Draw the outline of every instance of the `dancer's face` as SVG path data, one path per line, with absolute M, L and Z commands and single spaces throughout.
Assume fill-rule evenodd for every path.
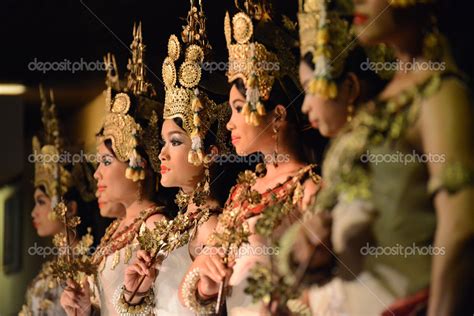
M 319 95 L 315 94 L 306 93 L 302 108 L 302 112 L 308 115 L 308 119 L 312 127 L 319 130 L 321 134 L 326 137 L 335 137 L 347 121 L 349 101 L 344 92 L 343 89 L 339 88 L 338 96 L 334 99 L 325 98 Z M 311 68 L 307 63 L 302 61 L 299 68 L 299 75 L 301 84 L 306 92 L 308 84 L 314 76 L 313 70 Z
M 42 189 L 36 188 L 34 193 L 34 197 L 35 205 L 32 211 L 33 226 L 36 228 L 37 234 L 41 237 L 45 237 L 52 236 L 59 233 L 63 230 L 63 225 L 59 221 L 51 219 L 49 215 L 52 211 L 51 199 Z
M 110 200 L 107 196 L 107 192 L 105 190 L 99 189 L 101 190 L 97 189 L 96 195 L 98 200 L 98 204 L 101 216 L 103 217 L 110 218 L 119 218 L 125 216 L 125 209 L 123 205 L 119 203 L 115 202 L 111 202 Z
M 94 175 L 94 176 L 97 181 L 97 189 L 99 193 L 104 193 L 110 203 L 119 203 L 124 205 L 128 205 L 139 198 L 139 184 L 125 177 L 125 173 L 128 166 L 128 163 L 120 161 L 116 158 L 113 152 L 102 141 L 97 148 L 99 164 Z
M 396 25 L 393 12 L 394 12 L 393 7 L 389 5 L 389 0 L 354 0 L 354 27 L 359 41 L 365 44 L 372 44 L 384 43 L 391 37 L 396 34 L 400 27 L 400 25 Z
M 163 123 L 161 134 L 163 142 L 163 146 L 159 157 L 161 162 L 161 184 L 165 187 L 179 187 L 187 190 L 191 190 L 195 187 L 202 177 L 204 173 L 204 165 L 196 166 L 188 161 L 188 155 L 191 149 L 192 141 L 188 134 L 172 119 L 166 119 Z
M 236 150 L 237 154 L 244 156 L 249 155 L 253 153 L 260 152 L 264 153 L 273 151 L 275 141 L 272 137 L 273 133 L 272 130 L 270 114 L 268 112 L 262 119 L 261 123 L 257 126 L 250 125 L 245 122 L 245 117 L 241 112 L 246 101 L 244 95 L 233 85 L 230 92 L 229 99 L 229 104 L 232 110 L 232 114 L 226 126 L 231 133 L 232 143 Z

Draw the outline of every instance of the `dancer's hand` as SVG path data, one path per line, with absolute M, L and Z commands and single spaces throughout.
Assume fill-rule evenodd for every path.
M 83 283 L 82 287 L 75 282 L 71 280 L 67 280 L 67 286 L 63 292 L 60 299 L 60 303 L 63 308 L 68 316 L 89 316 L 91 313 L 91 291 L 86 278 Z
M 149 253 L 143 250 L 138 250 L 135 262 L 127 267 L 125 271 L 124 279 L 124 283 L 125 289 L 129 292 L 133 292 L 138 286 L 142 276 L 146 276 L 137 291 L 141 293 L 147 292 L 151 288 L 153 284 L 157 274 L 157 270 L 154 264 L 150 264 L 152 263 L 152 259 Z M 131 303 L 137 303 L 143 298 L 135 296 Z M 125 298 L 128 301 L 131 296 L 129 293 L 125 293 Z
M 233 263 L 228 264 L 224 264 L 224 258 L 225 256 L 223 252 L 216 251 L 211 253 L 198 256 L 195 260 L 193 264 L 194 267 L 198 267 L 200 272 L 200 280 L 198 283 L 198 290 L 201 295 L 205 297 L 211 297 L 218 294 L 220 283 L 227 279 L 228 280 L 234 271 L 232 270 Z M 208 249 L 218 249 L 209 247 Z

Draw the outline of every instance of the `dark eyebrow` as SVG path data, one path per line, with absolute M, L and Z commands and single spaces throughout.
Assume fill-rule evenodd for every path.
M 35 195 L 35 197 L 36 199 L 45 198 L 46 196 L 47 195 L 42 192 L 41 192 Z
M 234 107 L 236 102 L 240 102 L 244 103 L 247 102 L 243 99 L 239 98 L 232 101 L 234 102 L 231 103 L 232 107 L 233 105 Z
M 35 202 L 37 200 L 48 198 L 49 198 L 47 194 L 40 189 L 39 188 L 39 192 L 35 192 L 34 194 L 34 198 Z
M 168 137 L 170 137 L 174 134 L 187 135 L 184 131 L 178 130 L 174 130 L 167 133 Z M 163 134 L 162 137 L 163 139 Z
M 98 155 L 102 158 L 109 156 L 108 157 L 114 158 L 114 156 L 112 154 L 108 153 L 101 155 L 100 154 Z

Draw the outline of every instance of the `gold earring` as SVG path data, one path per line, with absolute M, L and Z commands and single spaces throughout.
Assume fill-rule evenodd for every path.
M 277 126 L 275 124 L 273 127 L 273 131 L 275 138 L 275 147 L 273 155 L 273 164 L 275 168 L 278 167 L 278 162 L 277 162 L 279 147 L 278 149 L 279 141 L 279 130 Z
M 204 204 L 206 200 L 210 195 L 210 170 L 211 159 L 206 155 L 203 160 L 204 173 L 204 177 L 203 178 L 197 185 L 192 195 L 192 200 L 194 204 L 198 207 Z
M 351 122 L 353 118 L 354 106 L 355 105 L 350 104 L 347 109 L 348 112 L 347 117 L 347 122 Z
M 437 25 L 437 19 L 435 15 L 430 15 L 430 28 L 426 33 L 423 39 L 423 57 L 431 61 L 437 61 L 441 59 L 443 52 L 441 42 L 441 35 Z
M 210 167 L 210 163 L 208 162 L 204 162 L 204 182 L 203 191 L 205 195 L 209 196 L 210 192 L 210 173 L 209 169 Z
M 140 203 L 143 199 L 143 186 L 142 181 L 138 181 L 137 199 Z

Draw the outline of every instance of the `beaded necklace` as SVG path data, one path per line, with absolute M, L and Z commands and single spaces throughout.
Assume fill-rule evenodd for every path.
M 242 244 L 246 242 L 250 233 L 246 220 L 257 215 L 263 215 L 257 222 L 256 227 L 257 233 L 262 235 L 267 236 L 279 225 L 286 214 L 293 209 L 303 196 L 303 187 L 302 182 L 309 176 L 315 184 L 320 184 L 320 177 L 313 172 L 315 165 L 309 165 L 298 170 L 297 174 L 293 176 L 289 176 L 286 181 L 278 184 L 274 187 L 267 190 L 262 194 L 251 188 L 255 184 L 257 178 L 262 176 L 262 172 L 253 172 L 248 170 L 240 174 L 238 180 L 238 184 L 231 190 L 231 194 L 219 219 L 219 224 L 222 230 L 211 235 L 207 243 L 213 246 L 223 247 L 230 253 L 237 250 Z
M 117 219 L 108 227 L 104 236 L 101 241 L 99 246 L 93 257 L 93 263 L 98 265 L 102 262 L 103 266 L 100 270 L 102 272 L 106 265 L 103 259 L 114 253 L 115 253 L 111 269 L 113 270 L 119 262 L 120 258 L 120 250 L 131 243 L 138 233 L 142 224 L 146 219 L 162 210 L 162 207 L 154 206 L 141 211 L 139 215 L 134 219 L 132 223 L 126 226 L 112 238 L 114 235 L 123 219 Z M 125 264 L 131 259 L 131 249 L 129 246 L 125 252 Z

